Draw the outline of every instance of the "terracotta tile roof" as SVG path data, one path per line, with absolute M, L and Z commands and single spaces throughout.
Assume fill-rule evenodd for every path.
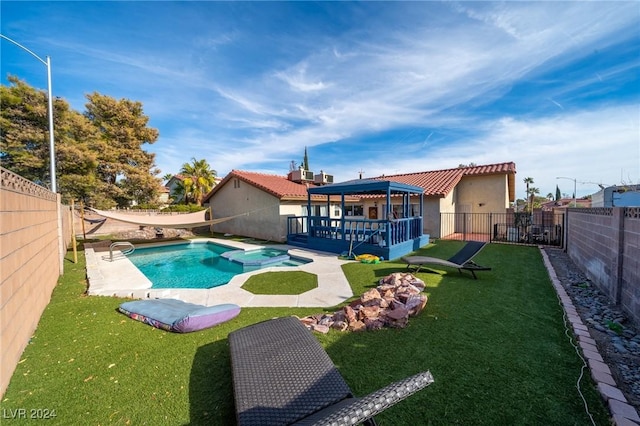
M 504 163 L 433 171 L 420 172 L 377 177 L 372 179 L 395 181 L 424 188 L 424 195 L 443 197 L 450 193 L 464 176 L 472 176 L 499 174 L 505 174 L 510 175 L 509 182 L 510 199 L 514 197 L 515 173 L 515 162 Z M 231 179 L 235 177 L 252 185 L 282 200 L 307 200 L 307 187 L 318 186 L 313 183 L 304 184 L 291 181 L 285 176 L 237 170 L 233 170 L 205 196 L 204 203 Z M 324 196 L 317 196 L 313 195 L 312 200 L 325 200 Z M 349 201 L 356 201 L 355 197 L 349 197 Z M 339 196 L 335 199 L 339 201 Z
M 307 185 L 288 180 L 286 176 L 275 175 L 245 171 L 233 170 L 230 174 L 263 190 L 281 199 L 286 198 L 307 198 Z M 313 183 L 308 185 L 315 186 Z
M 207 202 L 211 196 L 226 184 L 231 178 L 237 178 L 254 186 L 282 200 L 307 200 L 307 188 L 318 186 L 312 182 L 303 184 L 291 181 L 285 176 L 261 173 L 237 170 L 232 170 L 229 174 L 206 195 L 204 201 Z M 311 200 L 326 200 L 326 197 L 321 195 L 314 195 Z M 339 198 L 330 197 L 334 201 L 339 200 Z
M 464 176 L 474 176 L 500 174 L 515 175 L 516 171 L 515 163 L 510 162 L 487 165 L 430 171 L 402 174 L 377 177 L 373 179 L 389 180 L 422 187 L 426 196 L 436 196 L 443 197 L 450 193 Z M 515 179 L 510 179 L 509 185 L 511 194 L 514 183 L 510 182 Z

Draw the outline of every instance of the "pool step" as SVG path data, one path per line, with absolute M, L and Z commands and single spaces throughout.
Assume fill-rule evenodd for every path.
M 256 259 L 244 258 L 252 251 L 236 250 L 221 253 L 221 257 L 233 262 L 241 264 L 244 266 L 263 266 L 267 265 L 286 261 L 290 260 L 290 256 L 285 253 L 281 255 L 264 257 Z

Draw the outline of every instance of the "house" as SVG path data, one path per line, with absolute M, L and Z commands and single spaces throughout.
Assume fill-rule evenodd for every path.
M 636 207 L 640 206 L 640 185 L 625 185 L 621 186 L 613 186 L 607 187 L 592 195 L 592 207 Z
M 576 207 L 581 208 L 587 208 L 592 207 L 592 200 L 587 198 L 577 198 L 574 205 L 574 198 L 564 198 L 557 200 L 552 200 L 541 204 L 541 211 L 551 211 L 559 209 L 564 209 Z
M 420 172 L 377 177 L 375 179 L 392 181 L 421 187 L 424 191 L 424 209 L 423 232 L 434 238 L 445 237 L 441 233 L 442 229 L 454 229 L 463 226 L 461 216 L 453 213 L 504 213 L 515 199 L 515 184 L 516 164 L 511 162 L 486 165 L 480 165 L 433 171 Z M 380 210 L 380 197 L 363 198 L 362 208 L 369 216 L 373 214 L 384 219 L 388 213 Z M 409 212 L 403 212 L 400 203 L 392 204 L 392 215 L 403 217 L 415 215 L 418 198 L 414 197 Z M 472 227 L 475 222 L 469 221 L 466 225 Z M 451 226 L 446 226 L 445 221 L 452 221 Z M 475 232 L 467 227 L 467 232 Z
M 306 189 L 332 183 L 333 177 L 324 173 L 314 174 L 310 171 L 294 170 L 287 176 L 282 176 L 235 170 L 231 172 L 211 191 L 205 196 L 204 204 L 213 207 L 213 218 L 231 217 L 246 212 L 246 216 L 239 217 L 215 225 L 214 231 L 276 241 L 287 241 L 288 234 L 298 235 L 305 226 L 303 222 L 307 216 L 356 219 L 385 220 L 390 217 L 405 218 L 420 216 L 419 199 L 424 196 L 422 215 L 423 233 L 435 238 L 441 238 L 441 213 L 503 213 L 515 199 L 515 162 L 503 163 L 378 177 L 373 180 L 386 181 L 422 188 L 422 194 L 413 194 L 407 204 L 401 195 L 392 195 L 388 210 L 386 204 L 386 194 L 354 194 L 346 196 L 343 212 L 340 197 L 334 194 L 328 205 L 323 194 L 314 194 L 308 201 Z M 456 221 L 456 215 L 451 215 L 442 220 Z
M 167 182 L 165 186 L 168 190 L 168 197 L 170 203 L 178 204 L 182 202 L 184 198 L 184 190 L 183 192 L 182 182 L 184 178 L 181 174 L 176 174 L 171 177 Z
M 158 201 L 159 205 L 163 207 L 164 207 L 170 204 L 170 191 L 168 187 L 166 186 L 160 186 L 159 190 Z
M 333 180 L 331 175 L 322 172 L 316 175 L 309 171 L 295 170 L 284 176 L 246 171 L 233 170 L 203 198 L 203 205 L 212 208 L 213 219 L 235 218 L 214 224 L 214 232 L 246 236 L 270 241 L 285 242 L 287 238 L 287 217 L 307 217 L 309 206 L 307 188 L 323 185 Z M 311 214 L 332 217 L 341 217 L 343 213 L 340 207 L 340 198 L 333 197 L 328 207 L 324 197 L 317 196 L 311 198 Z M 357 202 L 359 198 L 349 197 L 344 215 L 354 214 L 351 204 Z

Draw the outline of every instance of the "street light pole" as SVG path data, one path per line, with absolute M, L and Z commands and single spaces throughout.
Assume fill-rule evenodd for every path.
M 576 191 L 577 181 L 575 178 L 563 177 L 556 177 L 556 179 L 565 179 L 570 180 L 574 182 L 573 204 L 573 207 L 577 207 L 576 195 Z
M 48 100 L 49 135 L 50 161 L 51 191 L 55 193 L 57 192 L 56 176 L 55 155 L 54 135 L 53 112 L 52 84 L 51 81 L 51 66 L 50 57 L 46 55 L 46 61 L 24 46 L 0 33 L 0 37 L 16 45 L 30 54 L 42 63 L 47 67 Z

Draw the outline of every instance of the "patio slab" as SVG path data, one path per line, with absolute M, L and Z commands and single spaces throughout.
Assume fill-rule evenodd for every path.
M 265 245 L 261 246 L 234 241 L 211 238 L 193 240 L 199 242 L 211 242 L 244 250 L 272 247 L 288 251 L 290 255 L 311 260 L 310 263 L 294 267 L 270 267 L 237 275 L 227 284 L 209 289 L 153 289 L 151 281 L 125 256 L 117 255 L 111 260 L 108 246 L 99 243 L 86 245 L 85 252 L 89 285 L 88 295 L 112 296 L 141 299 L 174 298 L 187 302 L 210 306 L 225 303 L 232 303 L 244 307 L 330 307 L 338 305 L 354 295 L 341 267 L 347 261 L 338 259 L 337 254 L 302 249 L 286 245 Z M 254 275 L 270 271 L 302 271 L 317 275 L 318 287 L 299 295 L 256 295 L 241 288 L 248 278 Z M 170 245 L 171 243 L 145 244 L 136 247 L 147 247 L 151 245 Z

